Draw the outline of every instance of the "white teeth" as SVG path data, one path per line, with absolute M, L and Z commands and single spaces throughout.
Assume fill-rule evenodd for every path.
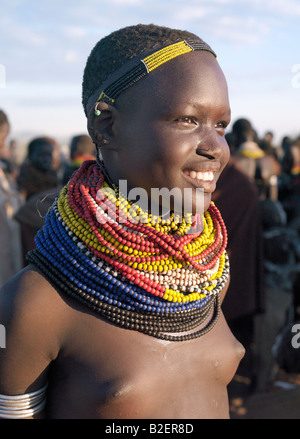
M 214 179 L 214 175 L 212 171 L 202 172 L 198 171 L 200 172 L 192 171 L 188 171 L 187 174 L 188 175 L 192 178 L 193 178 L 204 181 L 211 181 Z

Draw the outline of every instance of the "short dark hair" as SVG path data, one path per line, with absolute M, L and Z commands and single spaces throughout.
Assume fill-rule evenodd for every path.
M 7 116 L 5 112 L 4 111 L 0 109 L 0 125 L 8 124 L 9 126 L 9 121 Z
M 95 155 L 95 147 L 90 136 L 83 134 L 84 135 L 79 135 L 72 137 L 70 145 L 70 157 L 72 160 L 77 156 L 85 154 Z
M 155 47 L 155 49 L 188 38 L 194 39 L 206 44 L 203 40 L 194 34 L 187 31 L 168 28 L 152 24 L 146 25 L 138 24 L 140 25 L 129 26 L 113 32 L 99 41 L 92 50 L 87 60 L 83 76 L 82 91 L 82 104 L 86 113 L 88 101 L 90 97 L 112 73 L 119 69 L 124 63 L 145 51 L 145 54 Z
M 27 157 L 30 159 L 37 150 L 41 148 L 45 145 L 50 145 L 53 150 L 53 144 L 47 138 L 43 137 L 39 137 L 30 141 L 29 145 L 28 143 L 27 153 Z
M 236 140 L 237 146 L 242 143 L 247 141 L 248 140 L 252 140 L 256 141 L 256 134 L 254 129 L 251 123 L 248 119 L 242 118 L 240 118 L 235 121 L 232 127 L 232 132 L 234 135 Z

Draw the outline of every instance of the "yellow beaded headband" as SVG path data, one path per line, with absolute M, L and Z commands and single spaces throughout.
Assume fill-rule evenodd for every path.
M 101 101 L 109 102 L 110 104 L 114 104 L 115 100 L 119 95 L 121 93 L 139 80 L 164 63 L 178 56 L 192 51 L 199 50 L 209 51 L 217 58 L 216 54 L 207 44 L 200 40 L 185 39 L 187 40 L 177 42 L 158 50 L 150 55 L 140 60 L 137 65 L 129 70 L 103 90 L 98 98 L 95 107 L 95 115 L 98 116 L 102 113 L 97 108 L 97 104 Z

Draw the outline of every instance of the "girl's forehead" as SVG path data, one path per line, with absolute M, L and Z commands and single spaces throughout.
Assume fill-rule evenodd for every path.
M 229 105 L 227 83 L 224 75 L 217 61 L 209 52 L 198 52 L 190 53 L 166 63 L 146 78 L 140 81 L 125 92 L 124 95 L 119 97 L 120 102 L 136 104 L 140 106 L 145 104 L 147 100 L 155 102 L 160 105 L 171 106 L 180 103 L 194 103 L 195 105 L 205 102 L 212 101 L 220 105 Z
M 193 39 L 187 38 L 187 39 L 170 44 L 159 48 L 159 49 L 149 53 L 144 57 L 139 56 L 124 63 L 122 67 L 111 73 L 102 84 L 101 88 L 101 92 L 97 99 L 94 107 L 96 116 L 100 114 L 97 103 L 104 102 L 114 105 L 117 98 L 121 94 L 127 89 L 131 87 L 138 82 L 165 64 L 177 58 L 195 51 L 206 52 L 211 54 L 216 59 L 216 53 L 203 41 L 199 39 Z M 122 68 L 127 70 L 122 73 Z
M 194 86 L 204 85 L 209 82 L 213 81 L 220 82 L 224 86 L 226 82 L 222 71 L 217 60 L 212 55 L 207 52 L 192 52 L 169 62 L 164 65 L 151 76 L 156 82 L 159 87 L 160 82 L 164 86 L 167 84 L 183 87 L 191 81 Z

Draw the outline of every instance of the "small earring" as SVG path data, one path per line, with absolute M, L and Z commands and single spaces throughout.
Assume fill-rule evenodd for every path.
M 97 108 L 99 103 L 97 101 L 96 107 L 95 105 L 94 113 L 96 116 L 100 116 L 101 112 L 98 108 Z
M 107 139 L 103 138 L 102 142 L 104 143 L 102 144 L 109 144 L 109 141 Z

